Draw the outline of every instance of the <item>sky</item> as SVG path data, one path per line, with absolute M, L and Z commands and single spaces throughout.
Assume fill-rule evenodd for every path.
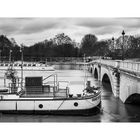
M 56 34 L 63 33 L 64 33 L 70 37 L 71 39 L 76 41 L 80 43 L 82 38 L 87 34 L 93 34 L 97 36 L 98 40 L 107 39 L 114 37 L 116 38 L 120 36 L 121 36 L 122 30 L 124 30 L 127 35 L 139 35 L 140 33 L 140 18 L 111 18 L 96 18 L 83 18 L 85 17 L 79 18 L 54 18 L 56 17 L 50 18 L 31 18 L 27 17 L 29 18 L 0 18 L 0 34 L 4 34 L 5 35 L 9 38 L 14 38 L 18 44 L 33 45 L 33 44 L 43 40 L 53 38 Z

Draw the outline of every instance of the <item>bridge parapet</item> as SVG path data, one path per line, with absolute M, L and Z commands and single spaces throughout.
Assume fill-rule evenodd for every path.
M 115 67 L 119 67 L 120 63 L 119 61 L 110 60 L 98 59 L 99 60 L 95 60 L 91 62 L 90 63 L 90 64 L 95 63 L 103 64 L 106 65 Z
M 110 66 L 114 66 L 113 67 L 125 70 L 128 70 L 134 72 L 140 73 L 140 62 L 127 61 L 113 60 L 109 60 L 97 59 L 99 60 L 95 60 L 91 62 L 90 61 L 90 65 L 92 63 L 96 63 L 94 62 L 98 63 Z
M 120 62 L 120 68 L 123 69 L 135 72 L 140 72 L 140 63 L 138 62 L 131 62 L 127 61 L 124 61 Z

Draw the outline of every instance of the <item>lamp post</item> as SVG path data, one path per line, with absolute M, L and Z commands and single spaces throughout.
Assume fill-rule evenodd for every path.
M 113 48 L 114 51 L 114 40 L 115 40 L 113 36 L 112 38 Z
M 124 60 L 124 39 L 125 33 L 123 29 L 122 33 L 123 39 L 122 52 L 122 60 Z

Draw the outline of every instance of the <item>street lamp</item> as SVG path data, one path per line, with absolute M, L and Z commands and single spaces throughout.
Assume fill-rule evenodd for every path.
M 124 60 L 124 37 L 125 33 L 123 29 L 122 33 L 123 39 L 122 52 L 122 60 Z
M 112 38 L 113 46 L 113 51 L 114 49 L 114 40 L 115 40 L 113 36 Z

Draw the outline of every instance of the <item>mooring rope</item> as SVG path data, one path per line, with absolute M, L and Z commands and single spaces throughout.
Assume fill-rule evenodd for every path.
M 64 99 L 57 109 L 58 111 L 60 107 L 61 107 L 65 100 Z

